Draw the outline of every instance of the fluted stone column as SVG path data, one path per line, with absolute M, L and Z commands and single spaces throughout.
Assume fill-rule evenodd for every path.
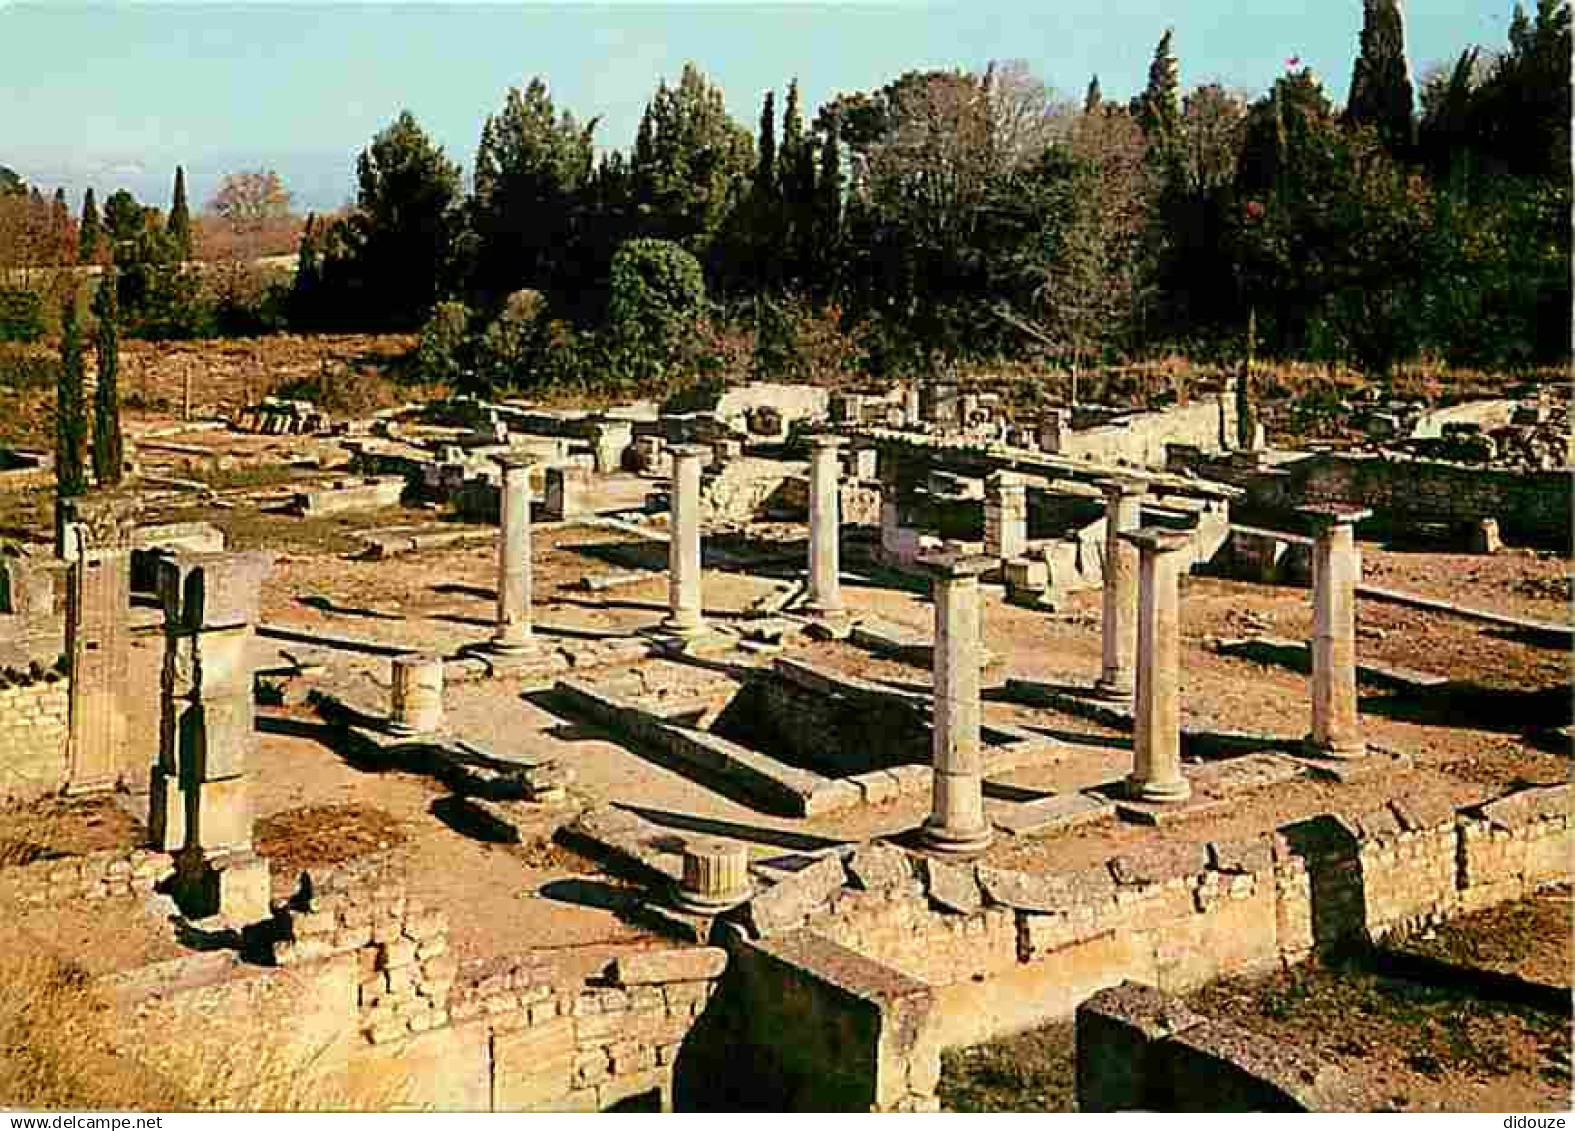
M 829 619 L 843 616 L 846 611 L 840 588 L 840 523 L 839 450 L 845 441 L 840 437 L 821 435 L 810 438 L 808 584 L 806 611 L 812 616 Z
M 935 616 L 933 655 L 933 784 L 932 813 L 923 827 L 923 838 L 931 848 L 947 853 L 968 854 L 982 851 L 991 841 L 991 830 L 983 811 L 983 764 L 981 748 L 979 575 L 996 564 L 985 556 L 936 556 L 920 562 L 931 577 Z
M 434 655 L 409 654 L 394 657 L 391 667 L 391 708 L 386 730 L 397 735 L 429 734 L 441 730 L 444 725 L 443 689 L 444 685 L 443 657 Z
M 675 902 L 683 909 L 705 914 L 715 914 L 744 902 L 752 893 L 748 872 L 748 853 L 744 845 L 721 840 L 703 839 L 686 844 L 683 853 L 683 877 L 675 895 Z
M 1313 572 L 1314 627 L 1311 654 L 1312 731 L 1307 742 L 1310 752 L 1323 757 L 1352 758 L 1366 754 L 1357 705 L 1355 619 L 1355 589 L 1361 574 L 1360 554 L 1355 542 L 1354 525 L 1371 514 L 1370 510 L 1336 504 L 1303 508 L 1302 513 L 1311 520 L 1314 529 Z
M 531 517 L 530 458 L 507 453 L 496 458 L 501 468 L 497 629 L 490 643 L 491 650 L 502 653 L 517 653 L 529 649 L 533 643 L 531 615 Z
M 984 553 L 1005 562 L 1026 556 L 1028 543 L 1027 504 L 1027 485 L 1016 475 L 1009 472 L 997 472 L 987 477 L 985 485 L 984 522 Z
M 1134 692 L 1139 580 L 1139 550 L 1122 536 L 1141 526 L 1141 499 L 1146 485 L 1140 480 L 1120 478 L 1101 482 L 1106 496 L 1102 620 L 1102 670 L 1095 686 L 1098 693 L 1111 699 L 1130 700 Z
M 1179 673 L 1180 647 L 1178 574 L 1191 539 L 1188 532 L 1156 528 L 1143 528 L 1122 536 L 1139 551 L 1139 585 L 1134 746 L 1134 770 L 1128 780 L 1129 794 L 1137 800 L 1170 803 L 1188 798 L 1191 789 L 1181 770 Z
M 673 461 L 670 495 L 671 520 L 669 566 L 670 573 L 669 586 L 670 611 L 662 627 L 668 631 L 682 635 L 695 635 L 705 631 L 701 589 L 702 565 L 700 524 L 701 471 L 711 455 L 710 448 L 699 445 L 679 445 L 670 448 Z
M 129 768 L 126 757 L 127 734 L 125 692 L 129 675 L 130 545 L 137 514 L 136 502 L 123 496 L 99 493 L 61 501 L 62 537 L 69 545 L 66 592 L 66 651 L 69 679 L 69 707 L 66 794 L 81 794 L 114 789 Z

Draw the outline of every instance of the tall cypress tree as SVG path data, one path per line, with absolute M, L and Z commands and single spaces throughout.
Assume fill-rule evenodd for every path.
M 119 327 L 116 270 L 111 266 L 101 278 L 95 295 L 93 308 L 97 321 L 95 340 L 97 363 L 97 381 L 95 391 L 92 452 L 94 475 L 99 486 L 113 486 L 121 482 L 124 450 L 120 422 L 120 407 L 118 391 Z
M 1167 28 L 1157 45 L 1149 71 L 1147 87 L 1136 101 L 1136 112 L 1139 123 L 1152 141 L 1166 145 L 1176 137 L 1181 113 L 1180 98 L 1179 67 L 1172 48 L 1173 29 Z
M 87 427 L 85 411 L 82 345 L 76 307 L 75 290 L 63 302 L 61 317 L 61 361 L 57 383 L 56 412 L 56 470 L 57 498 L 69 498 L 83 495 L 87 489 Z
M 816 282 L 828 292 L 835 291 L 841 258 L 843 180 L 842 176 L 838 118 L 834 113 L 827 121 L 820 156 L 819 172 L 816 183 L 816 234 L 814 254 L 817 263 Z
M 758 198 L 764 200 L 775 196 L 777 147 L 776 142 L 774 90 L 768 90 L 765 94 L 759 124 L 758 155 L 755 179 L 755 190 Z
M 805 187 L 798 177 L 802 169 L 801 158 L 807 143 L 799 98 L 798 85 L 795 77 L 789 84 L 782 122 L 782 136 L 776 162 L 780 197 L 791 207 L 806 203 Z
M 1345 119 L 1352 124 L 1373 126 L 1391 152 L 1404 154 L 1410 150 L 1414 141 L 1414 92 L 1405 52 L 1403 17 L 1399 0 L 1364 0 L 1364 20 L 1360 38 L 1360 49 L 1354 67 Z
M 181 260 L 191 259 L 193 247 L 191 220 L 187 198 L 183 166 L 177 166 L 175 177 L 171 209 L 166 224 L 166 230 Z
M 77 259 L 79 264 L 89 264 L 95 261 L 102 238 L 102 228 L 93 187 L 89 186 L 85 191 L 79 225 Z

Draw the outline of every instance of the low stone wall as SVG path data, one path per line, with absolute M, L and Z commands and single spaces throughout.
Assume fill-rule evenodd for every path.
M 67 769 L 67 744 L 69 728 L 69 679 L 56 669 L 36 669 L 26 672 L 10 669 L 0 672 L 0 800 L 32 798 L 57 790 L 65 783 Z
M 0 869 L 0 905 L 27 906 L 57 906 L 63 903 L 81 900 L 93 901 L 119 895 L 147 895 L 174 872 L 173 858 L 167 854 L 144 849 L 108 850 L 62 859 L 44 859 L 28 864 Z
M 1147 467 L 1164 467 L 1166 462 L 1166 445 L 1173 443 L 1191 445 L 1205 452 L 1216 453 L 1233 446 L 1237 434 L 1235 398 L 1228 393 L 1205 394 L 1189 404 L 1125 416 L 1112 423 L 1079 430 L 1062 428 L 1056 455 L 1105 463 L 1124 463 Z
M 888 866 L 881 884 L 858 881 L 855 855 L 852 884 L 825 894 L 783 927 L 802 927 L 930 986 L 936 992 L 937 1030 L 946 1046 L 970 1045 L 1069 1015 L 1090 994 L 1127 978 L 1182 993 L 1222 976 L 1270 968 L 1351 936 L 1377 937 L 1521 896 L 1540 885 L 1567 880 L 1571 872 L 1570 785 L 1526 790 L 1461 814 L 1406 797 L 1366 814 L 1312 818 L 1250 841 L 1158 846 L 1069 874 L 1029 874 L 981 866 L 913 862 Z

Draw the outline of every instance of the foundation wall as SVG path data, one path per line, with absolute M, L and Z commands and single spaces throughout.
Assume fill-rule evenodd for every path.
M 32 798 L 58 790 L 66 782 L 69 717 L 69 680 L 57 672 L 49 672 L 38 678 L 13 672 L 0 674 L 0 800 Z
M 1062 429 L 1057 455 L 1107 463 L 1123 462 L 1150 467 L 1163 467 L 1166 461 L 1166 445 L 1173 443 L 1190 445 L 1208 453 L 1218 453 L 1232 446 L 1236 433 L 1236 411 L 1233 397 L 1227 394 L 1209 394 L 1187 405 L 1131 415 L 1115 423 L 1080 430 Z

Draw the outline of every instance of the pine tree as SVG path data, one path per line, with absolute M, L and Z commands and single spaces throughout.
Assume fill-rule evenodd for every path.
M 1364 0 L 1364 20 L 1360 38 L 1360 52 L 1355 62 L 1345 120 L 1352 124 L 1373 126 L 1388 148 L 1395 153 L 1408 153 L 1414 142 L 1414 92 L 1405 52 L 1403 17 L 1399 0 Z
M 776 168 L 777 148 L 776 144 L 774 91 L 768 90 L 765 94 L 759 123 L 758 158 L 755 177 L 755 190 L 758 198 L 765 200 L 774 196 L 776 187 Z
M 77 259 L 79 264 L 90 264 L 95 262 L 103 233 L 93 188 L 89 185 L 84 195 L 78 233 L 78 248 Z
M 1159 40 L 1149 71 L 1147 88 L 1137 99 L 1135 108 L 1138 121 L 1151 141 L 1165 146 L 1176 137 L 1181 114 L 1180 98 L 1179 67 L 1172 49 L 1173 29 L 1167 29 Z
M 1091 78 L 1086 90 L 1083 108 L 1084 114 L 1091 114 L 1101 109 L 1103 104 L 1102 94 L 1098 76 L 1096 72 Z
M 87 429 L 83 391 L 84 381 L 82 347 L 76 307 L 76 297 L 74 291 L 63 303 L 61 315 L 61 361 L 57 382 L 56 415 L 56 470 L 57 498 L 69 498 L 83 495 L 87 489 Z
M 190 213 L 188 204 L 183 167 L 177 166 L 175 177 L 171 209 L 166 224 L 166 231 L 181 262 L 192 258 L 193 245 Z
M 118 386 L 119 337 L 120 330 L 115 268 L 110 267 L 101 278 L 94 299 L 93 310 L 96 318 L 95 347 L 97 366 L 94 409 L 92 454 L 95 479 L 100 486 L 114 486 L 122 479 L 123 453 Z

